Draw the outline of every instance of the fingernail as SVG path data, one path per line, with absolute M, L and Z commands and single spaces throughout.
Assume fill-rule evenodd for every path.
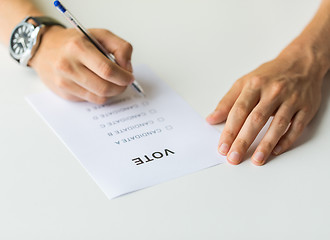
M 280 147 L 279 145 L 275 147 L 273 151 L 274 154 L 276 155 L 280 154 L 281 150 L 282 150 L 281 145 Z
M 253 161 L 259 164 L 262 164 L 264 160 L 265 156 L 263 152 L 258 152 L 254 154 L 252 158 L 253 158 Z
M 131 61 L 129 60 L 127 64 L 127 67 L 128 71 L 133 72 L 133 69 Z
M 231 152 L 231 153 L 228 158 L 229 161 L 234 164 L 238 164 L 240 161 L 240 154 L 237 152 Z
M 221 145 L 218 150 L 220 154 L 224 155 L 228 155 L 227 154 L 229 150 L 229 145 L 225 143 L 221 144 Z

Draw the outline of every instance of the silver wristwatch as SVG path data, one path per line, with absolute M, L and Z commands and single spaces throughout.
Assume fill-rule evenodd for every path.
M 12 33 L 10 40 L 9 48 L 10 54 L 13 58 L 23 66 L 27 66 L 29 61 L 34 55 L 39 46 L 42 35 L 46 26 L 55 25 L 64 26 L 56 20 L 49 17 L 27 17 L 21 22 L 16 26 Z

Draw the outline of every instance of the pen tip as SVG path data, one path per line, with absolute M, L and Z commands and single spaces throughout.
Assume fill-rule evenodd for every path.
M 135 90 L 141 95 L 144 97 L 146 96 L 145 93 L 140 85 L 135 81 L 134 81 L 132 85 Z
M 144 97 L 146 96 L 144 91 L 140 88 L 141 89 L 136 89 L 139 94 Z

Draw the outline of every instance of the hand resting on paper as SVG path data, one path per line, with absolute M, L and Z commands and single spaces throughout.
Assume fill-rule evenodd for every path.
M 330 12 L 330 1 L 324 0 L 313 20 L 298 37 L 273 60 L 262 65 L 255 70 L 237 80 L 232 87 L 219 103 L 214 112 L 207 117 L 207 121 L 211 124 L 216 124 L 227 120 L 220 138 L 218 150 L 222 155 L 226 155 L 228 162 L 235 165 L 240 163 L 252 143 L 271 116 L 275 116 L 265 135 L 257 147 L 252 157 L 252 162 L 256 165 L 263 165 L 271 154 L 278 155 L 289 149 L 315 115 L 320 105 L 323 79 L 330 67 L 330 30 L 330 20 L 327 16 Z

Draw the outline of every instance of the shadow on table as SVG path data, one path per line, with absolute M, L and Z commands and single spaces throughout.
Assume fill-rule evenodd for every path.
M 325 114 L 330 102 L 330 70 L 325 77 L 324 80 L 322 90 L 322 101 L 319 109 L 316 115 L 315 116 L 306 128 L 302 134 L 294 144 L 288 151 L 298 148 L 302 145 L 307 142 L 315 136 L 319 131 L 319 126 L 323 120 Z M 249 159 L 253 156 L 252 155 L 264 134 L 266 132 L 265 131 L 261 134 L 262 135 L 257 137 L 256 141 L 252 144 L 248 151 L 246 155 L 245 160 Z M 276 156 L 271 155 L 268 159 L 268 162 L 272 161 L 276 159 Z M 264 130 L 268 129 L 269 123 L 270 125 L 271 119 L 266 125 Z

